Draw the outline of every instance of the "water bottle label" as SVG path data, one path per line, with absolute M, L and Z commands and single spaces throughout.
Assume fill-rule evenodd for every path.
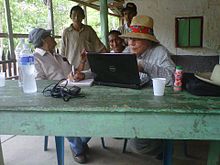
M 30 65 L 34 64 L 34 56 L 24 56 L 26 57 L 21 57 L 20 61 L 21 63 L 21 65 Z

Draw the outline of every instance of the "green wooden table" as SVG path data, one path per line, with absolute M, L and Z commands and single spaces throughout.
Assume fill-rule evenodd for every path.
M 0 88 L 0 134 L 5 135 L 9 134 L 24 135 L 82 136 L 103 137 L 124 137 L 131 138 L 135 137 L 144 138 L 181 139 L 190 139 L 211 140 L 207 165 L 217 165 L 220 152 L 220 97 L 202 97 L 194 96 L 186 92 L 175 93 L 172 89 L 167 87 L 165 92 L 165 96 L 161 97 L 157 97 L 153 96 L 153 92 L 151 87 L 140 90 L 112 87 L 97 86 L 89 87 L 83 87 L 82 92 L 86 97 L 72 99 L 68 102 L 65 102 L 61 99 L 48 97 L 44 97 L 42 93 L 43 88 L 47 86 L 52 81 L 38 81 L 38 92 L 33 94 L 24 94 L 17 85 L 17 81 L 8 80 L 5 87 Z M 0 145 L 0 162 L 3 161 L 2 153 Z

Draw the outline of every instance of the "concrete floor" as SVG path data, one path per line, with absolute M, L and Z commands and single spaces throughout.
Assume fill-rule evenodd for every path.
M 56 152 L 55 148 L 54 137 L 49 137 L 49 147 L 48 151 L 43 151 L 44 137 L 40 136 L 1 136 L 3 152 L 5 165 L 57 165 Z M 89 160 L 88 165 L 162 165 L 162 162 L 153 158 L 149 156 L 143 155 L 138 155 L 130 152 L 129 147 L 126 153 L 122 153 L 123 140 L 118 140 L 110 138 L 105 138 L 105 142 L 108 149 L 103 149 L 101 143 L 101 138 L 92 138 L 89 143 L 90 151 L 88 157 Z M 208 144 L 207 142 L 189 142 L 188 149 L 190 154 L 197 158 L 184 157 L 182 146 L 182 142 L 175 142 L 174 150 L 174 154 L 173 165 L 206 165 Z M 73 159 L 71 153 L 68 142 L 69 141 L 65 140 L 65 165 L 79 165 Z

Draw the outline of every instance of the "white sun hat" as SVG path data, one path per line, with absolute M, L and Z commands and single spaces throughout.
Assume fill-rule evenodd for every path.
M 199 79 L 206 82 L 219 86 L 220 86 L 220 64 L 219 64 L 215 65 L 215 66 L 212 72 L 210 73 L 195 73 L 195 76 Z

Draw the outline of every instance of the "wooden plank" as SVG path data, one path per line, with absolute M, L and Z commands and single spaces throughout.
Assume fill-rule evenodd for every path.
M 8 27 L 7 25 L 8 30 L 9 40 L 9 47 L 11 54 L 11 58 L 14 59 L 15 59 L 14 47 L 13 34 L 12 23 L 11 18 L 9 1 L 7 0 L 5 0 L 4 3 L 6 11 L 6 17 L 7 23 Z
M 98 5 L 92 4 L 79 0 L 70 0 L 78 3 L 79 3 L 79 4 L 87 6 L 99 11 L 100 11 L 100 7 Z M 108 14 L 113 16 L 120 17 L 120 15 L 109 13 Z
M 100 0 L 100 16 L 101 26 L 101 30 L 102 34 L 101 32 L 102 37 L 101 37 L 103 42 L 107 49 L 108 47 L 109 49 L 108 34 L 109 31 L 108 26 L 108 11 L 107 0 Z
M 202 19 L 200 18 L 192 18 L 194 19 L 190 19 L 190 39 L 189 37 L 190 46 L 195 47 L 199 47 L 203 45 L 201 45 L 202 35 L 201 37 L 202 33 Z
M 13 38 L 28 38 L 28 34 L 25 34 L 15 33 L 11 36 L 13 36 Z M 0 37 L 3 38 L 7 38 L 10 36 L 6 33 L 0 33 Z
M 1 138 L 0 140 L 0 165 L 4 165 L 3 152 L 2 151 Z
M 181 47 L 189 46 L 189 20 L 187 19 L 178 19 L 178 28 L 179 26 L 178 33 L 178 46 Z
M 213 141 L 209 143 L 211 144 L 210 145 L 209 152 L 207 165 L 219 165 L 220 163 L 220 142 L 218 141 Z

